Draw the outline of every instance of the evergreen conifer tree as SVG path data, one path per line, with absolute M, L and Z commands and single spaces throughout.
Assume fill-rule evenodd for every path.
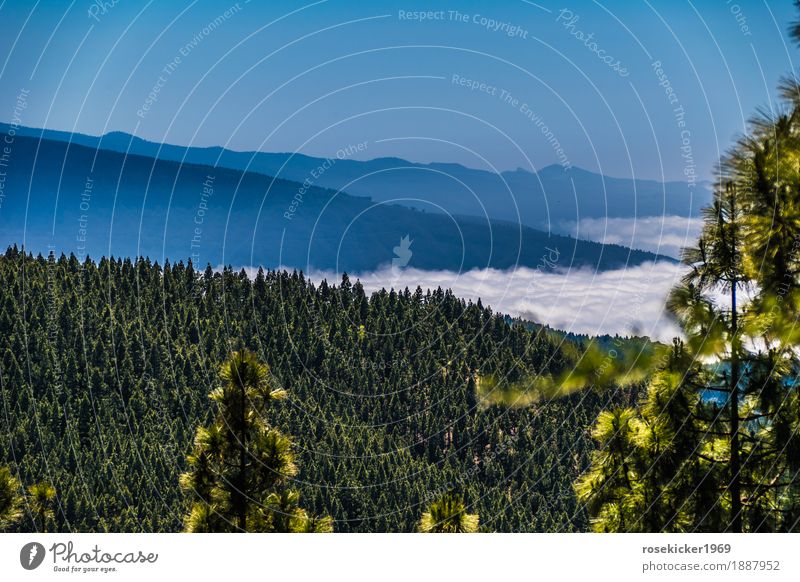
M 478 530 L 479 518 L 478 514 L 468 514 L 462 496 L 449 492 L 431 503 L 420 519 L 418 530 L 423 533 L 473 533 Z
M 211 392 L 210 396 L 215 408 L 215 417 L 211 426 L 198 428 L 192 453 L 188 457 L 189 470 L 181 476 L 181 487 L 195 498 L 185 521 L 186 530 L 192 532 L 263 532 L 332 531 L 331 519 L 311 517 L 298 506 L 299 494 L 291 486 L 291 480 L 298 472 L 290 439 L 268 423 L 264 417 L 267 406 L 286 397 L 286 391 L 275 386 L 268 367 L 250 350 L 241 350 L 231 354 L 221 367 L 222 385 Z
M 21 518 L 22 514 L 22 499 L 19 493 L 20 487 L 20 483 L 11 473 L 9 467 L 0 467 L 0 531 L 4 531 Z

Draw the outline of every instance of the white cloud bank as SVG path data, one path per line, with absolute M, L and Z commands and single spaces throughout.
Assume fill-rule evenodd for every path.
M 350 276 L 351 281 L 359 279 L 367 292 L 391 288 L 451 289 L 456 296 L 475 301 L 479 298 L 494 310 L 549 325 L 554 328 L 572 332 L 592 335 L 613 334 L 627 335 L 636 334 L 666 341 L 677 335 L 677 329 L 664 312 L 664 305 L 667 293 L 685 271 L 683 266 L 659 261 L 614 271 L 596 272 L 588 270 L 547 271 L 525 268 L 508 271 L 489 269 L 475 270 L 463 273 L 389 268 L 370 273 Z M 314 281 L 326 279 L 331 283 L 339 283 L 341 275 L 317 271 L 308 275 Z
M 666 342 L 678 335 L 678 329 L 664 311 L 666 297 L 671 287 L 676 284 L 686 269 L 682 265 L 664 262 L 656 262 L 610 271 L 536 269 L 521 267 L 511 271 L 488 269 L 474 270 L 462 273 L 389 267 L 373 272 L 350 276 L 351 281 L 360 280 L 368 293 L 385 288 L 451 289 L 456 296 L 474 301 L 478 299 L 496 311 L 523 318 L 569 332 L 591 335 L 639 335 Z M 693 244 L 701 227 L 701 219 L 675 216 L 659 216 L 638 218 L 585 219 L 560 225 L 564 233 L 609 244 L 618 244 L 678 257 L 681 247 Z M 342 275 L 330 272 L 312 272 L 307 275 L 313 282 L 327 279 L 329 283 L 338 284 Z M 254 275 L 255 269 L 246 269 Z
M 557 225 L 560 232 L 578 238 L 609 244 L 617 244 L 632 248 L 650 251 L 678 258 L 682 247 L 694 245 L 702 225 L 702 219 L 677 216 L 650 216 L 634 218 L 585 218 L 575 222 L 567 222 Z

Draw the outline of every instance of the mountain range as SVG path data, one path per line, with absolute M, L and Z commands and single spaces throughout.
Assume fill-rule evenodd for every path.
M 289 154 L 243 153 L 217 148 L 189 148 L 156 144 L 117 132 L 100 137 L 0 125 L 0 134 L 10 145 L 0 208 L 0 244 L 22 244 L 30 251 L 74 252 L 79 255 L 148 256 L 155 260 L 191 258 L 197 263 L 363 272 L 389 265 L 458 271 L 486 267 L 508 269 L 516 266 L 607 269 L 669 258 L 616 245 L 601 245 L 525 226 L 542 218 L 530 214 L 524 222 L 503 214 L 503 205 L 492 201 L 495 194 L 488 182 L 520 174 L 526 180 L 556 173 L 552 168 L 533 176 L 521 171 L 497 175 L 448 164 L 421 165 L 385 158 L 364 162 L 348 159 L 323 159 Z M 443 166 L 475 185 L 485 181 L 479 196 L 469 199 L 442 185 Z M 470 205 L 477 202 L 493 211 L 481 215 Z M 553 249 L 562 261 L 556 266 L 544 258 L 553 256 Z M 625 203 L 612 204 L 618 213 L 626 213 Z M 594 175 L 573 169 L 577 177 Z
M 547 166 L 534 173 L 523 169 L 498 172 L 476 169 L 453 163 L 420 164 L 397 158 L 380 158 L 364 161 L 353 159 L 353 155 L 369 151 L 366 142 L 342 148 L 332 160 L 296 153 L 242 152 L 219 147 L 190 147 L 153 142 L 121 132 L 111 132 L 101 136 L 20 127 L 17 134 L 179 162 L 213 166 L 263 174 L 302 183 L 309 179 L 315 186 L 345 191 L 349 194 L 426 210 L 509 221 L 536 228 L 568 234 L 563 225 L 587 218 L 626 218 L 660 216 L 699 216 L 700 209 L 710 201 L 711 193 L 707 183 L 700 181 L 691 186 L 688 182 L 614 178 L 572 166 L 568 171 L 560 165 Z M 0 123 L 0 131 L 7 130 Z

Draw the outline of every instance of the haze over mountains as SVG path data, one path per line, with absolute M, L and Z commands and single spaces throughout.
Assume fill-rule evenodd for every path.
M 665 258 L 653 254 L 556 235 L 524 226 L 499 211 L 504 205 L 491 203 L 490 219 L 471 211 L 476 200 L 443 185 L 454 180 L 443 176 L 440 164 L 399 169 L 397 160 L 324 160 L 286 154 L 246 154 L 214 148 L 203 149 L 153 144 L 115 133 L 102 138 L 20 128 L 11 137 L 8 125 L 0 128 L 13 142 L 6 176 L 0 222 L 3 245 L 24 243 L 30 251 L 116 256 L 148 256 L 153 260 L 193 258 L 196 263 L 293 267 L 362 273 L 388 265 L 421 269 L 461 271 L 479 268 L 587 268 L 606 270 Z M 476 184 L 498 176 L 453 165 L 452 172 Z M 525 213 L 528 224 L 548 218 L 531 207 Z M 495 192 L 487 185 L 476 199 L 491 199 Z M 346 183 L 346 193 L 320 187 Z M 353 179 L 374 170 L 375 181 Z M 448 214 L 432 211 L 437 199 Z M 627 212 L 624 202 L 613 205 L 618 213 Z M 417 201 L 395 200 L 401 192 Z M 552 168 L 538 177 L 554 174 Z M 578 177 L 590 174 L 573 170 Z
M 581 232 L 573 226 L 581 220 L 675 216 L 694 217 L 711 198 L 707 183 L 661 182 L 652 180 L 612 178 L 575 167 L 566 170 L 560 165 L 547 166 L 534 173 L 520 168 L 515 171 L 498 172 L 469 168 L 459 164 L 440 163 L 420 164 L 397 158 L 380 158 L 364 161 L 352 159 L 354 155 L 364 157 L 369 150 L 367 144 L 355 144 L 341 148 L 331 160 L 290 153 L 240 152 L 218 147 L 188 147 L 150 142 L 121 132 L 110 132 L 101 137 L 21 127 L 18 134 L 75 144 L 185 163 L 214 166 L 263 174 L 319 187 L 345 191 L 349 194 L 433 212 L 473 216 L 504 221 L 582 238 Z

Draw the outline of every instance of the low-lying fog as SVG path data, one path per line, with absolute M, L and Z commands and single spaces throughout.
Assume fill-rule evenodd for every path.
M 479 298 L 494 310 L 548 325 L 561 330 L 592 335 L 612 334 L 646 336 L 667 342 L 677 334 L 677 329 L 663 310 L 667 293 L 685 271 L 685 267 L 673 263 L 659 262 L 643 264 L 635 267 L 598 273 L 587 270 L 546 271 L 539 269 L 519 268 L 514 271 L 487 269 L 458 273 L 443 271 L 427 271 L 410 268 L 401 269 L 388 267 L 380 271 L 350 276 L 351 282 L 358 278 L 368 293 L 383 288 L 414 288 L 433 289 L 439 287 L 452 289 L 457 296 L 475 301 Z M 308 275 L 314 281 L 326 279 L 331 283 L 338 283 L 342 275 L 328 272 L 313 272 Z
M 368 293 L 385 288 L 403 289 L 421 287 L 425 290 L 439 287 L 452 289 L 457 296 L 474 301 L 479 299 L 494 310 L 570 332 L 593 335 L 613 334 L 646 336 L 667 342 L 679 332 L 664 310 L 665 299 L 671 287 L 678 282 L 687 267 L 669 262 L 648 263 L 606 272 L 563 268 L 564 256 L 548 262 L 546 256 L 538 269 L 522 267 L 509 271 L 486 269 L 458 273 L 447 271 L 427 271 L 414 268 L 412 256 L 405 268 L 389 267 L 373 272 L 349 275 L 352 282 L 359 279 Z M 681 247 L 693 244 L 700 229 L 700 219 L 666 216 L 629 219 L 586 219 L 561 227 L 574 236 L 606 243 L 620 244 L 677 257 Z M 341 273 L 313 271 L 307 274 L 311 280 L 339 284 Z

